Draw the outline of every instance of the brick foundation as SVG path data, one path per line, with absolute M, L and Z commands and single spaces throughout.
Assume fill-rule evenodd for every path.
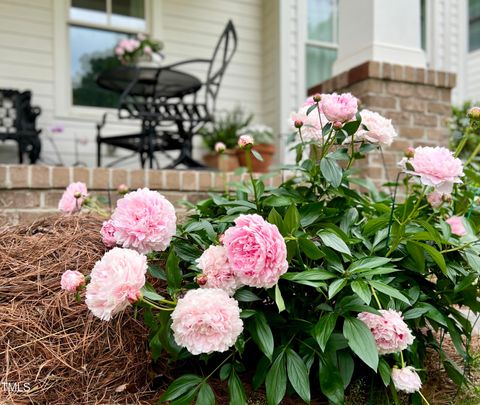
M 444 72 L 378 62 L 367 62 L 309 89 L 309 94 L 336 92 L 350 92 L 360 99 L 361 107 L 373 110 L 392 120 L 399 136 L 390 148 L 384 148 L 383 153 L 386 165 L 384 166 L 380 152 L 368 153 L 366 161 L 361 164 L 366 166 L 365 175 L 381 183 L 388 180 L 393 181 L 398 173 L 397 163 L 408 146 L 428 145 L 433 146 L 442 145 L 447 147 L 449 135 L 446 123 L 451 114 L 451 91 L 455 84 L 455 74 Z
M 219 172 L 207 171 L 179 170 L 138 170 L 72 167 L 58 167 L 15 165 L 0 165 L 0 226 L 11 225 L 29 221 L 39 217 L 58 212 L 57 208 L 58 202 L 65 188 L 73 181 L 80 181 L 85 182 L 89 191 L 96 195 L 102 195 L 110 199 L 113 205 L 118 197 L 117 188 L 122 183 L 127 185 L 131 190 L 143 187 L 147 187 L 159 191 L 177 207 L 177 212 L 181 215 L 186 209 L 178 202 L 185 200 L 194 203 L 207 197 L 209 191 L 223 191 L 226 183 L 243 180 L 247 175 L 237 176 L 232 173 L 223 174 Z M 266 181 L 268 185 L 279 185 L 282 180 L 280 175 Z

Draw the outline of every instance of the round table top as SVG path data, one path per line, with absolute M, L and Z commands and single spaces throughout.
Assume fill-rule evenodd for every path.
M 97 84 L 103 88 L 122 94 L 128 86 L 135 82 L 128 94 L 133 96 L 154 97 L 162 97 L 166 98 L 179 97 L 189 94 L 194 93 L 200 89 L 202 85 L 201 81 L 196 77 L 187 73 L 165 67 L 118 66 L 101 72 L 97 79 Z

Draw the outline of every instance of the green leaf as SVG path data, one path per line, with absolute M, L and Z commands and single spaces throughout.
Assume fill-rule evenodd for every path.
M 417 245 L 410 242 L 407 242 L 406 247 L 407 251 L 412 259 L 413 259 L 416 265 L 419 272 L 422 273 L 425 271 L 425 257 L 424 252 L 421 247 Z
M 322 174 L 326 180 L 328 182 L 335 188 L 339 187 L 341 183 L 343 174 L 341 169 L 335 160 L 326 157 L 321 160 L 320 165 L 320 169 Z
M 301 357 L 295 352 L 290 348 L 286 350 L 287 358 L 287 369 L 288 379 L 290 383 L 302 400 L 309 404 L 310 401 L 310 392 L 309 377 L 307 368 Z
M 309 258 L 315 260 L 317 260 L 324 256 L 323 255 L 323 254 L 319 247 L 313 242 L 305 237 L 302 237 L 298 239 L 299 246 L 302 252 Z
M 379 291 L 387 295 L 398 299 L 404 302 L 409 305 L 410 305 L 410 301 L 409 300 L 406 296 L 399 292 L 399 290 L 381 282 L 370 280 L 369 282 L 370 284 L 374 289 Z
M 264 160 L 260 153 L 256 150 L 255 149 L 251 149 L 251 152 L 255 158 L 259 161 L 263 162 Z
M 160 398 L 160 402 L 165 401 L 170 401 L 175 399 L 190 391 L 195 387 L 202 382 L 201 377 L 191 374 L 187 374 L 180 377 L 170 384 L 170 385 L 163 395 Z
M 141 290 L 143 296 L 148 299 L 152 301 L 159 301 L 164 299 L 165 298 L 155 292 L 147 290 L 143 287 Z
M 197 399 L 195 403 L 195 405 L 215 405 L 215 396 L 213 391 L 211 387 L 208 383 L 204 382 L 203 382 L 200 388 Z
M 425 303 L 420 303 L 416 306 L 408 310 L 403 314 L 403 318 L 406 320 L 411 319 L 416 319 L 422 316 L 431 310 L 433 307 L 432 305 Z
M 338 316 L 336 313 L 329 313 L 322 316 L 314 327 L 312 331 L 312 335 L 313 335 L 322 351 L 324 351 L 328 341 L 335 327 Z
M 278 405 L 283 398 L 286 392 L 287 380 L 286 364 L 284 353 L 282 349 L 279 354 L 273 363 L 271 367 L 266 376 L 265 383 L 266 390 L 266 394 L 268 405 Z
M 371 298 L 371 291 L 368 285 L 362 280 L 356 280 L 351 283 L 351 287 L 353 291 L 354 292 L 368 305 L 370 304 Z
M 263 201 L 264 205 L 273 207 L 277 207 L 286 206 L 292 204 L 292 199 L 283 195 L 279 196 L 273 195 L 271 195 L 264 200 Z
M 275 286 L 275 301 L 278 308 L 279 313 L 285 310 L 285 304 L 279 287 L 278 282 Z
M 347 279 L 337 279 L 330 284 L 328 291 L 328 296 L 330 300 L 332 298 L 345 287 L 347 283 Z
M 182 280 L 182 273 L 179 267 L 179 260 L 175 253 L 176 252 L 172 249 L 169 254 L 166 264 L 166 274 L 168 287 L 172 289 L 172 290 L 176 290 L 180 289 Z
M 391 376 L 391 368 L 383 357 L 379 360 L 378 370 L 385 386 L 388 386 L 390 382 Z
M 262 352 L 263 352 L 271 362 L 274 348 L 274 341 L 272 332 L 264 314 L 261 312 L 256 312 L 255 316 L 250 318 L 250 327 L 249 329 L 253 339 Z
M 259 297 L 251 291 L 245 288 L 238 290 L 235 293 L 234 297 L 237 301 L 244 302 L 249 302 L 258 301 L 262 299 Z
M 284 223 L 287 233 L 292 234 L 296 232 L 300 226 L 300 216 L 298 211 L 295 205 L 293 203 L 288 209 L 285 215 L 284 219 Z
M 360 125 L 361 121 L 357 120 L 353 121 L 350 121 L 344 124 L 342 128 L 343 130 L 347 132 L 347 134 L 351 136 L 352 135 L 356 133 Z
M 328 231 L 320 231 L 318 234 L 324 244 L 329 247 L 339 252 L 344 253 L 351 256 L 350 250 L 344 241 L 339 236 L 332 232 Z
M 423 248 L 431 257 L 439 267 L 444 275 L 448 275 L 446 263 L 444 258 L 442 254 L 438 250 L 431 246 L 427 244 L 420 242 L 415 241 L 411 241 L 411 243 L 413 243 Z
M 341 376 L 337 367 L 329 360 L 327 356 L 320 357 L 319 366 L 319 377 L 320 387 L 323 394 L 329 399 L 330 403 L 337 405 L 344 404 L 344 385 L 343 380 Z
M 228 385 L 230 396 L 230 405 L 247 405 L 247 397 L 243 385 L 240 380 L 234 369 L 232 369 L 232 372 L 228 381 Z
M 350 318 L 345 318 L 343 329 L 343 335 L 347 340 L 349 346 L 356 355 L 364 362 L 375 371 L 377 370 L 379 358 L 377 349 L 373 335 L 367 326 L 359 319 L 348 317 Z
M 280 232 L 283 236 L 287 235 L 287 234 L 283 220 L 281 216 L 275 209 L 273 207 L 269 214 L 268 218 L 268 222 L 272 224 L 276 225 Z
M 355 366 L 353 358 L 351 352 L 346 350 L 337 351 L 337 356 L 338 366 L 339 372 L 342 378 L 344 389 L 346 389 L 350 383 L 352 378 Z
M 225 363 L 221 368 L 219 372 L 219 378 L 223 381 L 225 381 L 230 375 L 232 371 L 232 363 Z
M 383 266 L 391 261 L 391 259 L 383 257 L 367 257 L 356 261 L 352 263 L 349 267 L 348 271 L 352 274 L 354 274 L 358 272 L 362 272 L 364 270 L 368 270 Z
M 325 270 L 309 270 L 302 272 L 289 272 L 284 274 L 281 278 L 299 283 L 303 281 L 324 281 L 336 277 L 336 275 Z

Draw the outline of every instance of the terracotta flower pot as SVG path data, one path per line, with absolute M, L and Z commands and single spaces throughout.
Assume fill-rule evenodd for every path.
M 257 144 L 259 145 L 254 145 L 253 150 L 257 151 L 262 157 L 264 161 L 260 161 L 251 154 L 252 168 L 254 172 L 267 172 L 273 160 L 275 152 L 275 145 L 271 144 Z M 245 151 L 237 148 L 238 159 L 241 167 L 246 167 L 247 165 Z
M 239 167 L 239 162 L 237 157 L 236 150 L 226 149 L 223 154 L 219 154 L 214 152 L 211 152 L 203 156 L 204 161 L 207 166 L 224 171 L 233 171 Z

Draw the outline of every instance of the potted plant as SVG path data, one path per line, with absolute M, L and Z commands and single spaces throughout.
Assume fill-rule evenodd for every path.
M 275 153 L 275 149 L 273 133 L 273 129 L 265 125 L 255 124 L 244 127 L 238 134 L 240 136 L 247 135 L 253 138 L 254 144 L 250 153 L 253 155 L 251 160 L 253 172 L 267 172 L 273 160 L 273 157 Z M 247 165 L 245 151 L 238 149 L 237 152 L 240 166 L 246 167 Z M 262 160 L 258 159 L 257 153 L 260 155 Z
M 205 145 L 209 151 L 203 158 L 207 166 L 225 171 L 232 171 L 239 167 L 236 149 L 239 131 L 243 128 L 249 125 L 253 117 L 252 115 L 247 115 L 240 107 L 236 107 L 235 109 L 222 115 L 213 123 L 208 124 L 197 132 L 202 136 Z M 225 144 L 225 149 L 220 156 L 215 150 L 215 144 L 220 143 Z
M 163 43 L 160 41 L 152 39 L 144 34 L 138 33 L 136 38 L 129 38 L 120 40 L 115 48 L 115 53 L 122 64 L 131 64 L 146 67 L 159 67 L 164 57 L 160 51 L 163 49 Z

